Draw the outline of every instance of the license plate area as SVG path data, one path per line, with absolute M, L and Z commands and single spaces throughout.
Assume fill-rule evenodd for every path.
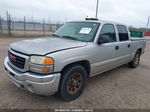
M 6 69 L 7 73 L 14 77 L 16 75 L 13 73 L 8 71 L 6 67 L 5 66 L 5 71 Z

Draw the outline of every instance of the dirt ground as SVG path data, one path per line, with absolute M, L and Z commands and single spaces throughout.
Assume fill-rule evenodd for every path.
M 10 81 L 5 74 L 3 65 L 4 59 L 7 54 L 7 50 L 9 46 L 10 43 L 16 41 L 24 39 L 26 38 L 24 38 L 18 39 L 20 38 L 13 38 L 9 37 L 11 38 L 0 38 L 0 108 L 15 109 L 57 109 L 61 108 L 70 109 L 104 109 L 150 109 L 150 41 L 147 41 L 147 45 L 145 53 L 141 58 L 141 61 L 139 67 L 135 69 L 128 68 L 126 65 L 107 72 L 91 78 L 89 79 L 88 84 L 82 95 L 77 99 L 71 102 L 65 102 L 55 95 L 47 97 L 35 95 L 26 91 L 20 89 L 10 82 Z

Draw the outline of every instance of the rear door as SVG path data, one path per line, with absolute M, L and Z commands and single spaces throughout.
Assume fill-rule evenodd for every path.
M 131 54 L 131 41 L 129 37 L 128 31 L 126 27 L 127 26 L 122 25 L 118 25 L 120 24 L 116 25 L 119 39 L 120 43 L 119 41 L 120 44 L 119 45 L 120 49 L 119 47 L 119 54 L 118 54 L 120 58 L 118 62 L 121 64 L 127 63 L 129 61 Z

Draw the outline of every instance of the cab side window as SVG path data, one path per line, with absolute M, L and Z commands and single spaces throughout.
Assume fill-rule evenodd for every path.
M 117 25 L 117 29 L 119 34 L 119 40 L 121 41 L 125 41 L 129 40 L 128 33 L 128 32 L 125 26 L 123 25 Z
M 103 25 L 103 26 L 101 30 L 100 37 L 105 37 L 105 38 L 107 41 L 107 43 L 116 42 L 116 34 L 115 29 L 113 24 L 107 24 Z

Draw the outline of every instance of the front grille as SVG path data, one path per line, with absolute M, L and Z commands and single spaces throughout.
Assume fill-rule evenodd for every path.
M 21 69 L 24 69 L 26 59 L 25 61 L 25 58 L 18 56 L 9 51 L 8 50 L 8 54 L 10 62 L 10 63 L 17 67 Z

